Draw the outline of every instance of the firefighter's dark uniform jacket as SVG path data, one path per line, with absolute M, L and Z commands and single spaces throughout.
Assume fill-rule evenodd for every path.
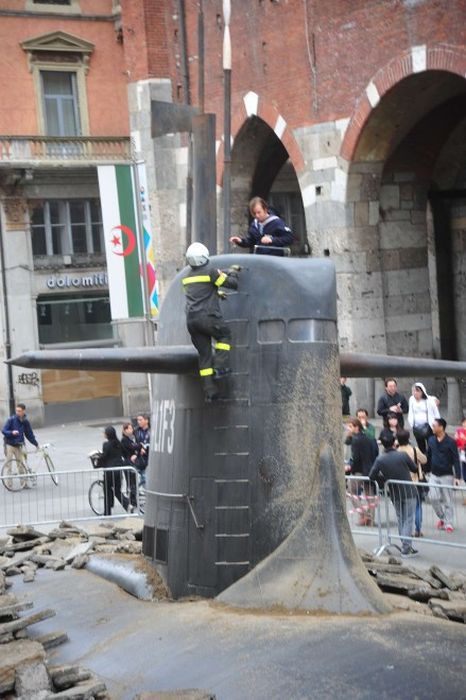
M 220 298 L 218 292 L 224 287 L 237 289 L 237 279 L 218 269 L 209 262 L 202 266 L 194 268 L 189 268 L 187 273 L 183 277 L 182 281 L 186 297 L 186 314 L 188 319 L 201 316 L 213 316 L 219 318 L 223 318 L 220 308 Z
M 231 335 L 230 330 L 224 321 L 220 306 L 219 290 L 226 288 L 237 289 L 236 273 L 223 272 L 209 262 L 202 266 L 193 268 L 191 266 L 183 276 L 182 281 L 186 296 L 186 304 L 187 326 L 193 343 L 199 354 L 200 377 L 206 378 L 214 375 L 214 371 L 228 368 Z M 212 354 L 212 337 L 216 340 L 214 358 Z

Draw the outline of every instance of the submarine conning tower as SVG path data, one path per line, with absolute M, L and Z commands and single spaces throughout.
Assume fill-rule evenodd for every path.
M 258 564 L 267 560 L 305 522 L 309 521 L 317 559 L 312 564 L 314 582 L 319 582 L 320 607 L 326 607 L 321 583 L 330 575 L 329 598 L 340 600 L 342 586 L 347 590 L 360 589 L 360 602 L 353 600 L 352 609 L 368 610 L 383 609 L 376 587 L 369 581 L 354 546 L 345 512 L 344 472 L 342 467 L 341 410 L 337 332 L 335 267 L 329 259 L 298 259 L 253 255 L 227 255 L 210 258 L 220 268 L 225 269 L 234 263 L 242 267 L 237 291 L 228 290 L 221 307 L 232 333 L 231 376 L 221 381 L 224 398 L 206 404 L 198 373 L 153 376 L 152 436 L 142 552 L 152 560 L 175 598 L 191 595 L 214 597 L 255 570 Z M 180 272 L 170 286 L 160 315 L 158 346 L 189 345 Z M 330 609 L 346 606 L 330 603 Z M 321 467 L 324 452 L 325 474 Z

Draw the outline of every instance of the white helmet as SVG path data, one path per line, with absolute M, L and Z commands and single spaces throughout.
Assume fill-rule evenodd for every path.
M 209 252 L 206 246 L 199 242 L 193 242 L 188 248 L 186 252 L 186 259 L 188 264 L 192 267 L 199 267 L 205 264 L 209 261 Z

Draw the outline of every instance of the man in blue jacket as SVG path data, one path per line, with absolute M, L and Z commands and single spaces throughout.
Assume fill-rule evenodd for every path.
M 279 255 L 284 252 L 280 249 L 290 245 L 293 241 L 293 234 L 291 230 L 280 217 L 270 212 L 268 205 L 261 197 L 254 197 L 249 204 L 249 209 L 253 220 L 249 227 L 247 235 L 245 238 L 237 236 L 230 237 L 230 242 L 242 247 L 262 246 L 261 252 L 270 254 Z
M 430 471 L 429 479 L 431 503 L 438 517 L 437 528 L 450 533 L 454 531 L 452 521 L 453 515 L 452 492 L 451 488 L 434 488 L 435 485 L 444 486 L 459 486 L 461 477 L 459 455 L 455 440 L 446 433 L 446 421 L 442 418 L 438 418 L 433 421 L 432 429 L 434 434 L 428 438 L 427 459 L 426 471 Z
M 2 430 L 4 437 L 5 456 L 8 458 L 13 456 L 20 461 L 23 461 L 23 454 L 25 447 L 25 438 L 37 448 L 39 444 L 35 436 L 30 423 L 26 416 L 26 408 L 24 403 L 17 403 L 15 409 L 15 415 L 9 417 Z

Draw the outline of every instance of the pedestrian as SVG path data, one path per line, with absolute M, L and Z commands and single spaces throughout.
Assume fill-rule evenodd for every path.
M 146 472 L 149 460 L 150 438 L 150 424 L 149 417 L 146 413 L 141 413 L 136 416 L 137 426 L 134 431 L 134 435 L 137 445 L 138 450 L 136 463 L 135 464 L 139 474 L 139 486 L 145 487 L 146 481 Z
M 399 444 L 398 451 L 406 453 L 413 461 L 417 468 L 417 474 L 411 474 L 412 482 L 421 484 L 427 481 L 423 468 L 427 462 L 427 457 L 423 454 L 421 450 L 409 444 L 410 435 L 409 431 L 403 429 L 398 432 L 398 440 Z M 422 507 L 422 503 L 426 498 L 428 490 L 424 485 L 417 488 L 417 495 L 415 517 L 415 537 L 422 537 L 422 522 L 423 516 Z
M 455 441 L 458 449 L 461 467 L 462 477 L 466 483 L 466 417 L 462 417 L 462 425 L 456 429 L 455 434 Z M 464 504 L 466 505 L 466 500 Z
M 26 407 L 24 403 L 17 403 L 15 407 L 15 414 L 9 417 L 5 423 L 2 430 L 4 438 L 4 453 L 6 458 L 15 457 L 20 463 L 24 463 L 25 455 L 25 438 L 34 446 L 38 448 L 39 444 L 35 436 L 30 423 L 26 415 Z
M 131 422 L 124 422 L 122 428 L 122 436 L 120 441 L 125 464 L 137 468 L 138 455 L 139 451 L 139 447 L 134 434 L 134 429 Z M 127 482 L 129 494 L 131 513 L 137 508 L 137 474 L 132 470 L 127 470 L 125 473 L 125 478 Z
M 408 420 L 412 428 L 419 449 L 425 454 L 427 453 L 427 440 L 432 434 L 432 426 L 435 419 L 440 417 L 440 415 L 435 397 L 428 395 L 424 385 L 420 382 L 416 382 L 412 387 L 412 394 L 409 399 Z
M 350 405 L 349 401 L 352 394 L 352 390 L 350 388 L 346 383 L 347 379 L 346 377 L 340 377 L 340 383 L 342 406 L 342 416 L 350 416 Z
M 250 225 L 247 233 L 245 237 L 235 236 L 230 237 L 230 242 L 242 247 L 246 247 L 261 246 L 270 247 L 270 250 L 261 250 L 260 252 L 279 255 L 284 253 L 276 248 L 283 248 L 289 245 L 293 242 L 293 234 L 291 230 L 279 216 L 271 212 L 269 207 L 266 201 L 260 197 L 255 196 L 249 201 L 249 211 L 253 220 Z
M 389 485 L 389 496 L 395 509 L 398 523 L 398 529 L 401 540 L 401 557 L 411 557 L 417 555 L 418 551 L 412 547 L 412 537 L 414 526 L 417 492 L 416 486 L 411 482 L 411 473 L 417 473 L 417 469 L 413 461 L 406 453 L 397 451 L 394 446 L 395 439 L 391 431 L 382 431 L 381 440 L 384 452 L 375 460 L 368 477 L 381 485 L 390 479 L 410 483 L 395 483 Z
M 231 330 L 225 322 L 220 308 L 221 288 L 237 289 L 239 266 L 232 267 L 226 272 L 219 269 L 210 263 L 209 250 L 201 243 L 192 243 L 185 254 L 189 268 L 183 276 L 182 281 L 186 297 L 186 310 L 187 326 L 192 342 L 199 354 L 199 373 L 202 380 L 205 398 L 208 402 L 218 399 L 219 393 L 215 380 L 220 379 L 230 372 Z M 213 339 L 215 342 L 213 354 L 212 345 Z
M 350 472 L 352 476 L 367 477 L 378 454 L 378 449 L 376 441 L 368 437 L 364 433 L 362 423 L 356 418 L 350 418 L 346 425 L 348 435 L 345 442 L 351 446 Z M 362 480 L 354 484 L 354 480 L 350 480 L 351 492 L 359 497 L 364 494 L 365 506 L 361 511 L 361 503 L 356 505 L 360 515 L 358 525 L 361 526 L 370 526 L 373 522 L 373 514 L 370 508 L 370 499 L 374 496 L 374 492 L 370 483 Z
M 392 377 L 385 379 L 385 393 L 379 398 L 377 408 L 377 414 L 383 418 L 384 426 L 388 427 L 388 421 L 387 416 L 389 412 L 398 414 L 400 428 L 404 428 L 404 423 L 403 414 L 408 413 L 408 403 L 404 395 L 398 392 L 397 382 L 395 378 Z
M 106 439 L 102 446 L 101 454 L 97 462 L 97 466 L 104 469 L 104 515 L 111 515 L 115 500 L 115 498 L 120 502 L 124 510 L 128 511 L 129 502 L 128 498 L 122 493 L 121 486 L 121 469 L 116 470 L 111 467 L 123 467 L 124 461 L 122 447 L 115 430 L 114 426 L 107 426 L 104 431 L 104 435 Z
M 363 408 L 359 408 L 357 411 L 356 416 L 360 421 L 362 425 L 364 434 L 371 439 L 376 440 L 376 429 L 374 425 L 369 422 L 369 415 L 367 409 Z
M 453 438 L 446 433 L 446 421 L 442 418 L 438 418 L 433 421 L 433 435 L 427 440 L 427 463 L 426 470 L 429 471 L 430 501 L 438 517 L 437 528 L 450 533 L 454 531 L 453 522 L 453 509 L 452 490 L 444 487 L 459 486 L 461 477 L 460 462 L 457 446 Z M 435 488 L 439 486 L 443 488 Z
M 403 429 L 400 425 L 400 414 L 392 412 L 387 413 L 387 426 L 383 428 L 379 436 L 380 441 L 382 434 L 386 432 L 390 432 L 394 435 L 395 441 L 394 445 L 396 449 L 399 443 L 398 442 L 398 435 L 399 431 Z

